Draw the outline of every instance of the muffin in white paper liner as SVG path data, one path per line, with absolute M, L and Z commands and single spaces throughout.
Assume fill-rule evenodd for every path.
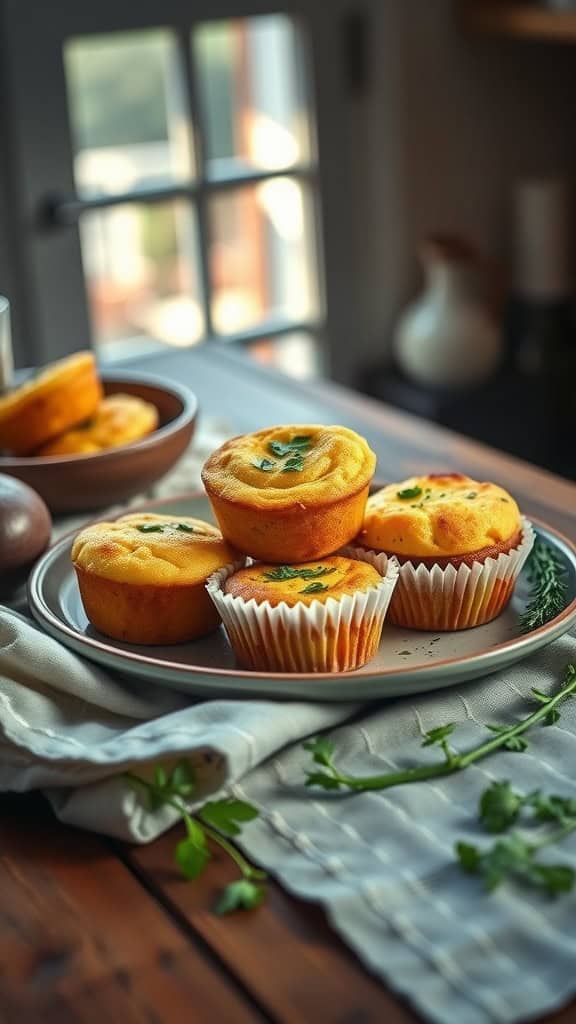
M 409 560 L 400 566 L 398 584 L 395 589 L 389 612 L 389 619 L 394 625 L 421 630 L 448 631 L 471 628 L 489 622 L 501 613 L 511 598 L 517 578 L 533 546 L 535 535 L 531 523 L 522 516 L 522 530 L 520 544 L 509 552 L 486 558 L 483 562 L 475 562 L 470 566 L 462 564 L 457 568 L 452 565 L 442 568 L 437 565 L 430 567 L 420 564 L 415 566 Z M 371 552 L 375 559 L 373 563 L 382 573 L 389 559 L 385 553 Z M 346 551 L 357 558 L 362 549 L 351 546 Z
M 378 649 L 383 623 L 398 577 L 398 564 L 395 559 L 389 559 L 380 582 L 363 591 L 337 598 L 329 597 L 324 601 L 314 600 L 308 605 L 300 603 L 292 607 L 282 602 L 273 607 L 267 600 L 261 603 L 223 592 L 225 581 L 238 569 L 231 564 L 217 571 L 208 579 L 206 587 L 221 617 L 239 662 L 247 668 L 269 672 L 342 672 L 357 668 L 371 659 Z M 346 548 L 341 554 L 371 564 L 380 571 L 372 552 L 355 552 L 352 556 Z

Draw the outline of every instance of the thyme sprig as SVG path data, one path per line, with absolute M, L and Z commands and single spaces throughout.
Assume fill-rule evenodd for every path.
M 169 806 L 178 811 L 186 829 L 186 837 L 176 845 L 175 860 L 185 878 L 192 881 L 203 873 L 211 857 L 207 841 L 208 837 L 232 859 L 241 874 L 239 878 L 225 886 L 215 906 L 216 914 L 226 914 L 236 909 L 253 909 L 263 902 L 266 892 L 263 884 L 267 877 L 266 873 L 252 865 L 228 839 L 239 835 L 243 824 L 256 818 L 259 812 L 250 804 L 231 798 L 205 802 L 192 816 L 185 805 L 191 800 L 196 787 L 193 769 L 188 761 L 180 760 L 170 772 L 161 765 L 156 765 L 151 782 L 129 771 L 125 776 L 131 785 L 146 796 L 149 810 L 153 812 L 164 806 Z
M 449 745 L 448 740 L 455 728 L 454 722 L 441 725 L 425 733 L 422 746 L 439 746 L 443 753 L 443 760 L 430 764 L 426 764 L 373 776 L 352 776 L 341 771 L 334 762 L 335 745 L 329 738 L 321 737 L 307 741 L 303 746 L 312 755 L 313 763 L 321 769 L 314 768 L 306 771 L 306 785 L 322 787 L 327 790 L 343 789 L 353 791 L 384 790 L 395 786 L 413 783 L 450 775 L 463 770 L 500 749 L 521 753 L 528 745 L 523 735 L 538 724 L 551 725 L 558 721 L 560 704 L 576 692 L 576 665 L 572 664 L 567 667 L 562 685 L 556 694 L 549 695 L 533 688 L 532 695 L 538 702 L 538 708 L 525 718 L 510 726 L 488 725 L 492 737 L 471 750 L 463 753 L 458 753 Z
M 556 551 L 541 538 L 537 538 L 527 562 L 527 576 L 531 585 L 530 600 L 525 611 L 520 618 L 520 628 L 523 633 L 529 632 L 542 626 L 559 614 L 566 607 L 567 587 L 567 576 L 566 571 Z

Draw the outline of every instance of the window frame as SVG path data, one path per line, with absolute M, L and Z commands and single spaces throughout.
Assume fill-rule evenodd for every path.
M 323 360 L 328 374 L 341 379 L 358 312 L 353 243 L 352 183 L 347 84 L 342 47 L 342 19 L 351 6 L 344 0 L 287 0 L 274 6 L 267 0 L 196 0 L 192 8 L 185 0 L 163 0 L 160 11 L 156 0 L 140 0 L 136 10 L 130 0 L 100 0 L 97 6 L 66 0 L 40 7 L 35 0 L 4 0 L 3 19 L 6 151 L 10 154 L 3 188 L 7 223 L 0 242 L 0 267 L 9 248 L 14 288 L 13 300 L 17 363 L 41 364 L 90 344 L 91 333 L 76 214 L 72 203 L 68 226 L 55 224 L 54 206 L 46 205 L 48 197 L 74 196 L 73 152 L 62 46 L 70 37 L 154 28 L 170 29 L 177 35 L 186 76 L 192 75 L 190 38 L 193 26 L 204 21 L 279 13 L 296 16 L 304 23 L 309 39 L 309 75 L 315 131 L 315 165 L 241 175 L 243 183 L 282 174 L 316 184 L 316 238 L 320 292 L 325 316 L 319 325 L 286 322 L 246 332 L 245 340 L 302 329 L 313 329 L 321 339 Z M 193 190 L 200 218 L 203 206 L 199 183 L 183 189 L 188 198 Z M 188 91 L 198 127 L 194 82 L 188 81 Z M 167 189 L 171 197 L 178 187 Z

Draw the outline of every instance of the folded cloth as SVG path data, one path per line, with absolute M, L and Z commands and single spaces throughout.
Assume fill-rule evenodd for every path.
M 342 769 L 353 774 L 375 774 L 439 755 L 420 746 L 423 732 L 447 721 L 458 723 L 451 741 L 458 750 L 478 744 L 488 722 L 506 723 L 529 710 L 531 686 L 547 691 L 557 689 L 566 663 L 576 660 L 576 637 L 566 636 L 527 661 L 486 679 L 411 699 L 366 706 L 263 701 L 223 700 L 197 702 L 159 686 L 113 676 L 79 658 L 14 611 L 0 609 L 0 790 L 44 789 L 58 816 L 66 822 L 136 842 L 149 841 L 172 824 L 175 813 L 170 808 L 151 814 L 122 775 L 128 767 L 144 773 L 152 763 L 188 758 L 198 782 L 197 799 L 222 789 L 256 805 L 261 816 L 244 828 L 241 844 L 250 856 L 270 870 L 295 894 L 323 903 L 336 929 L 369 967 L 412 1001 L 422 1014 L 442 1024 L 479 1024 L 514 1021 L 549 1012 L 575 991 L 573 922 L 576 898 L 571 894 L 554 901 L 539 894 L 506 886 L 489 896 L 476 878 L 464 875 L 454 861 L 454 844 L 459 838 L 482 845 L 487 839 L 476 823 L 479 793 L 495 778 L 508 778 L 525 793 L 537 788 L 576 797 L 576 778 L 572 770 L 576 736 L 576 701 L 567 703 L 555 728 L 534 728 L 526 754 L 501 752 L 453 777 L 381 792 L 342 795 L 304 788 L 304 772 L 311 758 L 302 748 L 302 738 L 328 729 L 336 743 Z M 570 836 L 554 854 L 554 860 L 576 865 L 576 839 Z

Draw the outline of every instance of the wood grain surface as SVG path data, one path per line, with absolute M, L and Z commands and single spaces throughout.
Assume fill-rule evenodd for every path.
M 0 1024 L 219 1024 L 272 1021 L 282 1024 L 408 1024 L 419 1018 L 361 966 L 351 951 L 334 935 L 319 908 L 293 899 L 272 882 L 268 902 L 254 914 L 217 918 L 210 912 L 217 890 L 233 876 L 230 864 L 216 851 L 203 879 L 191 884 L 180 879 L 173 865 L 172 853 L 179 834 L 176 829 L 145 847 L 128 847 L 59 825 L 39 796 L 0 798 Z M 188 383 L 199 397 L 201 414 L 218 417 L 231 436 L 275 423 L 343 423 L 365 434 L 379 457 L 378 477 L 393 481 L 421 471 L 452 469 L 501 483 L 515 494 L 523 508 L 576 539 L 576 486 L 532 466 L 325 382 L 298 384 L 247 363 L 243 355 L 216 345 L 195 351 L 170 353 L 140 361 L 141 370 Z M 574 1005 L 545 1019 L 552 1024 L 565 1024 L 576 1019 Z

